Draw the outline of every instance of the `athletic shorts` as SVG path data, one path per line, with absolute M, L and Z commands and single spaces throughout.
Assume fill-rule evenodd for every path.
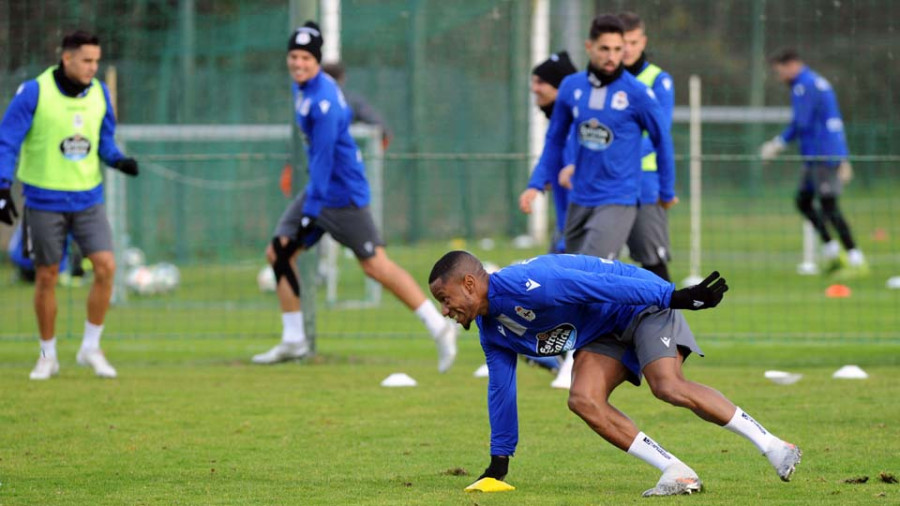
M 838 166 L 821 163 L 812 163 L 804 166 L 799 188 L 800 192 L 814 193 L 822 197 L 839 196 L 842 192 L 843 184 L 838 175 Z
M 327 231 L 337 242 L 351 249 L 359 260 L 369 259 L 375 255 L 375 247 L 384 245 L 368 207 L 349 206 L 337 208 L 327 207 L 322 209 L 316 221 L 316 226 L 314 231 L 304 237 L 302 246 L 307 249 L 316 244 Z M 297 240 L 305 197 L 305 192 L 297 196 L 286 209 L 279 220 L 274 233 L 275 237 L 287 237 Z
M 632 259 L 644 266 L 651 266 L 669 262 L 670 256 L 669 229 L 667 211 L 661 206 L 657 204 L 640 206 L 627 243 Z
M 613 205 L 605 205 L 594 207 L 585 207 L 570 202 L 568 209 L 565 230 L 565 246 L 568 253 L 589 255 L 607 259 L 612 259 L 616 258 L 628 238 L 637 214 L 637 206 Z
M 612 334 L 599 338 L 580 349 L 612 357 L 625 365 L 629 373 L 628 380 L 636 385 L 640 383 L 640 374 L 636 374 L 629 361 L 636 359 L 638 371 L 642 371 L 647 365 L 659 359 L 667 357 L 675 358 L 680 349 L 685 360 L 692 353 L 704 356 L 681 312 L 668 309 L 661 309 L 656 306 L 650 306 L 637 315 L 621 335 Z
M 111 228 L 105 211 L 105 207 L 102 203 L 77 212 L 59 212 L 36 210 L 26 205 L 24 209 L 23 240 L 26 255 L 38 266 L 56 265 L 60 263 L 69 232 L 85 257 L 100 251 L 112 251 L 112 237 Z

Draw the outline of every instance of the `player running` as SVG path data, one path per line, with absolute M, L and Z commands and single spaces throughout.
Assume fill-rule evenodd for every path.
M 576 349 L 572 384 L 567 405 L 609 443 L 659 469 L 663 473 L 656 486 L 644 492 L 644 496 L 686 494 L 701 490 L 701 480 L 693 470 L 636 427 L 628 417 L 609 403 L 609 395 L 626 380 L 638 385 L 643 374 L 656 398 L 691 410 L 700 417 L 747 438 L 765 455 L 781 479 L 788 482 L 802 454 L 799 448 L 774 436 L 755 420 L 713 388 L 684 379 L 681 363 L 692 353 L 703 355 L 679 309 L 699 310 L 718 306 L 729 286 L 715 271 L 700 284 L 680 290 L 647 271 L 611 260 L 579 255 L 546 255 L 487 274 L 478 259 L 465 251 L 453 251 L 443 256 L 434 266 L 429 279 L 431 292 L 441 304 L 443 314 L 455 319 L 467 330 L 475 320 L 489 371 L 488 404 L 491 432 L 491 464 L 480 477 L 473 487 L 495 485 L 506 476 L 510 457 L 514 455 L 518 440 L 516 354 L 555 355 Z
M 447 371 L 455 360 L 457 327 L 442 316 L 407 272 L 388 258 L 368 207 L 370 195 L 360 152 L 349 132 L 352 113 L 337 83 L 321 69 L 321 49 L 323 41 L 318 25 L 311 20 L 293 32 L 288 42 L 287 67 L 295 83 L 292 88 L 297 122 L 306 138 L 309 178 L 306 188 L 287 208 L 277 224 L 272 242 L 267 248 L 266 255 L 275 273 L 282 314 L 283 329 L 281 342 L 267 352 L 253 356 L 252 361 L 257 364 L 271 364 L 303 357 L 309 353 L 300 301 L 300 284 L 295 262 L 297 255 L 312 246 L 327 232 L 338 242 L 353 250 L 366 275 L 382 284 L 417 315 L 435 340 L 438 351 L 438 368 L 441 373 Z

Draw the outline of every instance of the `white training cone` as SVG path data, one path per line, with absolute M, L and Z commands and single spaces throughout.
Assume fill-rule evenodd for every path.
M 480 378 L 485 378 L 489 377 L 489 370 L 487 364 L 483 364 L 473 373 L 473 377 Z
M 840 379 L 864 379 L 868 378 L 868 374 L 857 365 L 846 365 L 837 370 L 832 376 L 833 378 Z
M 804 375 L 797 373 L 791 373 L 783 371 L 770 370 L 764 372 L 764 377 L 777 384 L 791 384 L 795 383 L 801 379 Z
M 887 288 L 892 289 L 900 289 L 900 276 L 895 276 L 890 278 L 889 278 L 886 283 Z
M 381 386 L 386 387 L 412 387 L 417 385 L 416 380 L 404 373 L 393 373 L 381 382 Z

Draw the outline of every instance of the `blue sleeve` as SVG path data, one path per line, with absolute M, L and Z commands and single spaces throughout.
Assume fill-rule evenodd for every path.
M 514 455 L 518 441 L 517 392 L 516 383 L 516 353 L 510 350 L 493 346 L 489 342 L 484 333 L 496 331 L 484 327 L 481 338 L 489 372 L 488 395 L 488 407 L 491 430 L 491 440 L 490 449 L 491 455 L 508 456 Z
M 566 144 L 566 139 L 572 123 L 571 107 L 565 103 L 565 97 L 569 96 L 567 83 L 568 77 L 560 87 L 555 105 L 550 119 L 550 123 L 546 134 L 544 147 L 538 164 L 534 172 L 542 174 L 544 178 L 548 174 L 556 174 L 559 168 L 563 166 L 563 157 Z M 529 187 L 533 187 L 529 182 Z
M 317 103 L 311 105 L 310 113 L 312 117 L 313 129 L 310 136 L 310 141 L 308 162 L 310 179 L 303 208 L 303 214 L 315 217 L 320 213 L 325 201 L 334 166 L 335 153 L 339 131 L 339 104 L 320 97 Z
M 570 129 L 569 135 L 567 136 L 564 154 L 563 157 L 563 163 L 562 167 L 565 167 L 569 165 L 574 165 L 576 162 L 579 145 L 578 137 L 574 125 Z
M 791 142 L 796 138 L 797 130 L 793 116 L 791 121 L 780 135 L 781 138 L 786 144 Z M 793 115 L 796 116 L 796 114 Z
M 811 83 L 799 83 L 804 89 L 803 93 L 797 97 L 793 89 L 798 85 L 792 86 L 792 104 L 793 112 L 792 121 L 781 135 L 782 140 L 786 143 L 792 142 L 800 132 L 811 130 L 811 126 L 815 120 L 815 114 L 819 94 L 815 86 Z
M 646 276 L 638 269 L 617 274 L 558 268 L 552 273 L 553 281 L 544 286 L 552 286 L 554 289 L 543 291 L 541 297 L 549 299 L 543 302 L 548 305 L 573 304 L 611 303 L 627 305 L 656 305 L 664 308 L 669 307 L 674 285 L 665 281 L 646 271 Z
M 31 127 L 39 96 L 39 86 L 35 79 L 24 83 L 19 87 L 0 123 L 0 188 L 6 188 L 11 186 L 21 146 L 27 134 Z
M 670 120 L 665 119 L 661 105 L 654 99 L 652 90 L 646 87 L 646 94 L 638 93 L 640 105 L 636 112 L 638 121 L 643 130 L 647 131 L 656 152 L 657 162 L 657 170 L 660 182 L 660 197 L 663 202 L 669 202 L 675 198 L 674 185 L 675 179 L 674 150 L 670 130 Z
M 100 82 L 106 103 L 106 113 L 103 119 L 100 132 L 100 138 L 98 150 L 98 155 L 107 165 L 111 166 L 126 157 L 120 151 L 116 144 L 114 136 L 115 136 L 116 121 L 114 109 L 112 105 L 108 89 L 105 84 Z

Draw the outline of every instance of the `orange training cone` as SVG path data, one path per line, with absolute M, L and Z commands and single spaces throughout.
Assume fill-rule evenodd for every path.
M 846 298 L 851 296 L 851 289 L 845 285 L 839 284 L 833 284 L 826 289 L 825 293 L 826 297 L 831 298 Z

